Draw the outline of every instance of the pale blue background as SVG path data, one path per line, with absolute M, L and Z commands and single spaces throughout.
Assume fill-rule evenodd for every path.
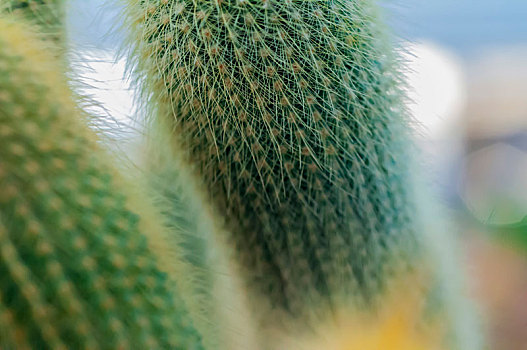
M 527 0 L 400 0 L 394 1 L 384 0 L 391 3 L 395 13 L 400 13 L 393 20 L 399 32 L 410 39 L 421 38 L 432 39 L 464 55 L 472 53 L 478 50 L 489 46 L 527 44 Z
M 468 55 L 488 46 L 504 45 L 527 44 L 527 0 L 380 0 L 390 9 L 391 17 L 390 22 L 400 36 L 407 39 L 428 39 L 433 40 L 452 49 L 462 55 Z M 117 40 L 113 38 L 103 40 L 103 36 L 112 24 L 117 23 L 114 16 L 119 14 L 119 10 L 106 7 L 100 8 L 103 3 L 115 3 L 120 0 L 72 0 L 71 23 L 73 32 L 72 40 L 85 44 L 89 44 L 101 48 L 113 48 Z

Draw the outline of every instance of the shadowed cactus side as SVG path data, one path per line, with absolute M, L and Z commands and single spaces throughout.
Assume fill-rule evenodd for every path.
M 164 232 L 155 213 L 138 191 L 128 187 L 125 180 L 116 172 L 99 147 L 95 136 L 83 123 L 59 68 L 52 63 L 54 59 L 44 51 L 50 44 L 44 44 L 29 34 L 32 30 L 10 17 L 0 17 L 0 347 L 22 349 L 120 348 L 125 349 L 201 349 L 201 337 L 194 328 L 175 284 L 175 278 L 184 285 L 184 278 L 175 273 L 183 270 L 175 256 L 177 252 L 168 251 L 164 239 Z
M 407 141 L 398 81 L 399 75 L 375 8 L 370 1 L 225 1 L 132 1 L 128 2 L 128 21 L 136 24 L 131 40 L 137 72 L 154 119 L 171 121 L 177 150 L 191 163 L 207 185 L 215 206 L 226 220 L 250 285 L 271 301 L 272 305 L 300 315 L 311 302 L 326 301 L 335 302 L 339 296 L 357 294 L 354 299 L 368 302 L 382 289 L 387 275 L 406 266 L 416 244 L 416 235 L 406 183 Z
M 186 295 L 186 301 L 197 328 L 203 336 L 203 341 L 208 349 L 250 350 L 256 348 L 254 331 L 256 326 L 247 306 L 246 294 L 239 279 L 237 270 L 233 262 L 232 251 L 223 239 L 225 235 L 222 230 L 207 202 L 195 184 L 195 180 L 189 173 L 187 168 L 171 151 L 167 145 L 161 144 L 169 138 L 154 138 L 147 135 L 144 150 L 163 148 L 166 152 L 144 153 L 145 159 L 139 161 L 140 168 L 138 175 L 148 182 L 149 192 L 164 218 L 164 223 L 173 239 L 171 244 L 178 247 L 182 258 L 187 262 L 185 276 L 190 276 L 191 280 Z M 158 136 L 167 130 L 160 130 L 154 134 Z

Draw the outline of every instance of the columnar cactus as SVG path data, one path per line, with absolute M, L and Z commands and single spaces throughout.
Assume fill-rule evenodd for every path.
M 404 269 L 417 243 L 407 185 L 407 129 L 398 82 L 400 77 L 387 39 L 372 1 L 356 0 L 238 0 L 182 1 L 128 0 L 129 23 L 135 23 L 131 41 L 138 79 L 148 100 L 153 122 L 170 121 L 177 149 L 196 170 L 207 186 L 216 208 L 225 218 L 250 285 L 277 307 L 295 315 L 302 314 L 315 302 L 333 302 L 340 296 L 356 295 L 356 300 L 368 301 L 381 290 L 389 271 Z
M 41 44 L 18 19 L 0 17 L 0 348 L 33 349 L 168 349 L 202 349 L 201 337 L 194 328 L 176 285 L 185 281 L 173 273 L 182 270 L 174 252 L 165 250 L 164 230 L 158 223 L 158 217 L 141 195 L 127 186 L 125 180 L 114 170 L 97 143 L 96 138 L 84 124 L 66 83 L 48 50 L 49 44 Z

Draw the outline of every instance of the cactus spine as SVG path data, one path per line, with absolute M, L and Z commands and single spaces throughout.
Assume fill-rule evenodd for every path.
M 128 4 L 129 21 L 136 24 L 132 40 L 138 80 L 142 82 L 154 119 L 171 121 L 177 148 L 196 169 L 207 185 L 215 206 L 226 219 L 242 265 L 247 267 L 248 283 L 269 299 L 272 305 L 294 314 L 302 314 L 313 301 L 335 301 L 339 296 L 357 294 L 357 299 L 370 300 L 382 287 L 389 271 L 403 268 L 406 260 L 394 258 L 399 254 L 412 254 L 416 237 L 406 185 L 406 133 L 398 86 L 399 74 L 372 1 L 357 0 L 311 1 L 302 0 L 266 1 L 236 0 L 184 1 L 130 0 Z
M 167 261 L 168 252 L 164 251 L 163 230 L 158 224 L 154 211 L 132 190 L 123 185 L 123 179 L 115 172 L 96 143 L 96 138 L 83 123 L 59 68 L 54 65 L 54 58 L 46 53 L 48 46 L 31 34 L 33 30 L 10 17 L 0 17 L 0 329 L 0 348 L 25 349 L 121 348 L 126 349 L 201 349 L 201 338 L 194 328 L 175 285 L 175 275 L 166 273 L 169 264 L 170 272 L 178 270 L 178 260 Z

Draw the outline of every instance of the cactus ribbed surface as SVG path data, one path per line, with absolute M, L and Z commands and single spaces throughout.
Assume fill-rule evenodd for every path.
M 0 348 L 33 349 L 201 349 L 201 337 L 195 330 L 175 285 L 175 275 L 165 272 L 165 252 L 153 249 L 165 246 L 160 240 L 163 233 L 153 210 L 131 190 L 127 188 L 100 148 L 93 133 L 82 122 L 81 113 L 74 104 L 69 89 L 52 56 L 46 52 L 50 44 L 42 44 L 19 19 L 0 17 Z M 177 259 L 169 262 L 177 266 Z
M 210 0 L 206 1 L 128 0 L 128 22 L 136 24 L 130 39 L 137 76 L 152 113 L 153 123 L 170 120 L 176 147 L 204 181 L 219 213 L 224 216 L 250 286 L 269 299 L 274 306 L 300 315 L 316 301 L 332 301 L 342 295 L 368 301 L 382 289 L 387 275 L 404 268 L 418 241 L 412 217 L 412 205 L 407 192 L 407 122 L 404 118 L 396 61 L 372 0 Z

